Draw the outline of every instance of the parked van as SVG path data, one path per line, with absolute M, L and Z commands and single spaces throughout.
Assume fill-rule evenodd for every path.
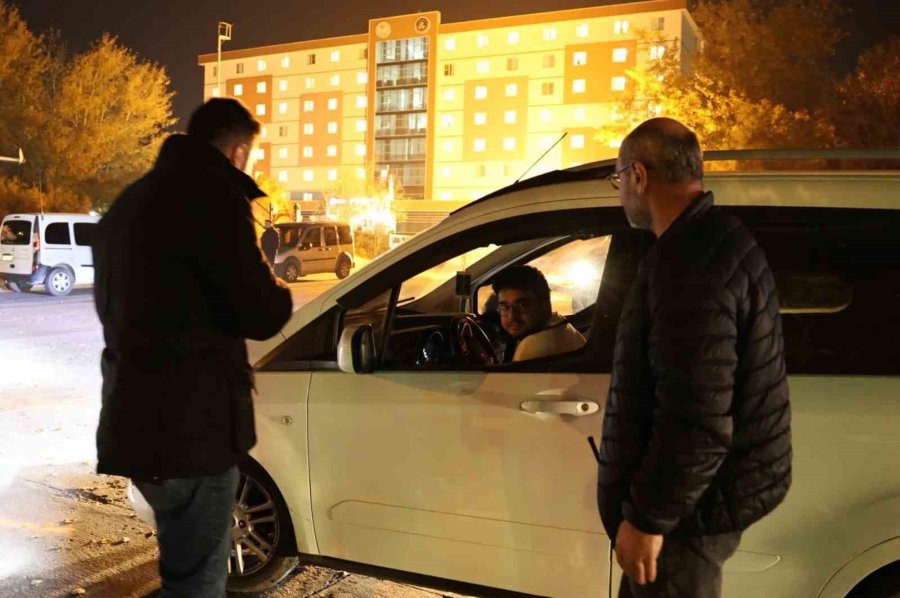
M 94 280 L 93 260 L 91 246 L 99 216 L 80 214 L 32 214 L 7 214 L 0 226 L 0 277 L 8 289 L 17 292 L 27 292 L 35 285 L 44 285 L 48 293 L 55 296 L 63 296 L 70 293 L 75 284 L 92 284 Z
M 275 227 L 279 235 L 279 245 L 275 259 L 274 270 L 277 276 L 289 282 L 295 282 L 299 277 L 314 273 L 334 272 L 339 279 L 347 278 L 354 265 L 353 239 L 349 225 L 335 222 L 276 223 Z

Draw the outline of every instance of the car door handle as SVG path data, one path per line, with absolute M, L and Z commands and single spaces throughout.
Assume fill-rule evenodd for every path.
M 599 412 L 599 406 L 596 402 L 576 400 L 570 401 L 566 400 L 562 401 L 554 400 L 532 400 L 522 402 L 520 405 L 521 410 L 534 414 L 545 413 L 559 415 L 567 415 L 576 417 L 590 415 Z

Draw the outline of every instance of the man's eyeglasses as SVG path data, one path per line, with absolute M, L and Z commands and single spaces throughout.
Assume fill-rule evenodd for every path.
M 627 170 L 633 166 L 634 162 L 630 162 L 614 172 L 607 177 L 607 179 L 615 190 L 619 190 L 621 181 L 621 175 Z
M 497 305 L 497 309 L 500 315 L 506 315 L 511 313 L 514 311 L 518 313 L 529 310 L 534 305 L 534 301 L 530 299 L 520 299 L 510 303 L 502 302 Z

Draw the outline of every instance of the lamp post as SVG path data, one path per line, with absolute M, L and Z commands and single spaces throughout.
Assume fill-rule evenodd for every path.
M 217 28 L 217 67 L 216 71 L 217 81 L 216 88 L 220 97 L 224 96 L 221 86 L 221 56 L 222 42 L 231 40 L 232 23 L 230 23 L 219 21 Z
M 0 162 L 9 162 L 21 164 L 24 164 L 25 160 L 23 152 L 20 147 L 18 154 L 18 158 L 0 156 Z

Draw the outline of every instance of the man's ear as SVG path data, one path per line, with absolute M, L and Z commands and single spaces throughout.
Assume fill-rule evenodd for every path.
M 639 161 L 635 161 L 632 166 L 633 174 L 635 178 L 635 188 L 639 195 L 643 195 L 646 190 L 648 182 L 648 171 L 645 165 Z

